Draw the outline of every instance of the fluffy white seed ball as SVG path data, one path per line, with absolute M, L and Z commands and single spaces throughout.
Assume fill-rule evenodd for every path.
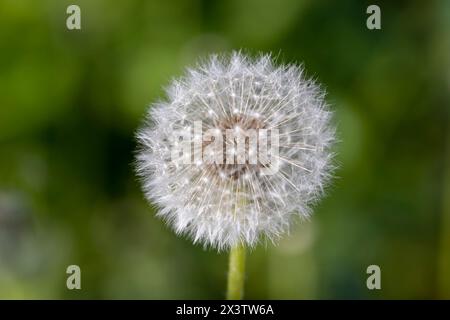
M 274 240 L 288 230 L 294 216 L 306 217 L 310 216 L 310 206 L 321 196 L 332 171 L 330 147 L 334 140 L 334 129 L 330 124 L 331 114 L 324 101 L 324 92 L 311 80 L 305 78 L 302 67 L 294 65 L 276 66 L 269 54 L 253 59 L 236 52 L 228 56 L 212 56 L 197 68 L 188 70 L 185 76 L 172 82 L 167 89 L 167 99 L 150 107 L 146 124 L 138 131 L 138 139 L 141 147 L 137 158 L 137 170 L 143 181 L 143 189 L 148 200 L 159 207 L 158 215 L 165 219 L 177 233 L 190 235 L 193 240 L 218 249 L 226 249 L 240 243 L 253 247 L 262 237 Z M 277 131 L 278 141 L 269 145 L 276 145 L 277 151 L 267 155 L 278 167 L 270 174 L 262 174 L 263 170 L 271 165 L 258 159 L 252 162 L 247 159 L 243 162 L 231 161 L 238 152 L 236 141 L 225 136 L 229 129 L 236 133 L 253 131 L 257 134 Z M 174 159 L 173 150 L 186 140 L 180 138 L 180 133 L 191 134 L 192 141 L 197 141 L 197 155 L 186 154 Z M 203 141 L 205 130 L 209 130 L 219 138 L 223 138 L 223 148 L 208 148 L 211 143 Z M 249 157 L 262 150 L 261 143 L 252 149 L 247 138 L 242 146 Z M 206 160 L 221 152 L 232 155 L 229 159 L 224 155 L 218 156 L 224 163 L 211 163 Z M 200 120 L 202 130 L 200 135 L 192 130 Z

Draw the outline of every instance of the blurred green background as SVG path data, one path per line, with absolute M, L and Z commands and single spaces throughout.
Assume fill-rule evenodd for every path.
M 297 224 L 278 245 L 262 244 L 248 255 L 246 298 L 265 299 L 368 298 L 450 298 L 450 1 L 360 1 L 274 0 L 96 1 L 0 0 L 0 298 L 98 298 L 221 299 L 225 293 L 227 256 L 192 244 L 189 239 L 177 237 L 162 221 L 154 217 L 154 210 L 144 199 L 133 170 L 133 161 L 136 145 L 134 134 L 149 104 L 163 96 L 163 87 L 199 58 L 213 52 L 226 52 L 242 48 L 251 53 L 274 52 L 281 62 L 304 62 L 307 72 L 326 87 L 329 101 L 336 113 L 340 142 L 337 149 L 340 168 L 327 196 L 316 208 L 311 222 Z M 373 31 L 366 29 L 366 8 L 370 3 L 381 6 L 382 29 Z M 72 264 L 80 265 L 82 290 L 69 291 L 66 287 L 66 267 Z M 68 31 L 66 27 L 66 7 L 77 3 L 81 8 L 81 30 Z M 382 290 L 368 291 L 366 268 L 372 264 L 380 265 Z

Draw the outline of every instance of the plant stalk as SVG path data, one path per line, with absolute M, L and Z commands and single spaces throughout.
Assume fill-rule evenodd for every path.
M 245 274 L 245 262 L 246 256 L 245 247 L 241 244 L 234 246 L 230 251 L 229 256 L 228 284 L 227 282 L 227 300 L 239 300 L 243 299 L 244 290 Z

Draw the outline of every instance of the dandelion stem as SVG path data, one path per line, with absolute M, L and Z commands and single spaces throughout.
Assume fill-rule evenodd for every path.
M 227 296 L 227 300 L 240 300 L 243 298 L 244 290 L 245 268 L 245 257 L 246 259 L 245 247 L 241 244 L 234 246 L 230 251 L 229 256 L 229 269 L 228 273 Z

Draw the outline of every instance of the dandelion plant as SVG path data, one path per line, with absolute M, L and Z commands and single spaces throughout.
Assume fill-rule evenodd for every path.
M 137 159 L 137 170 L 143 181 L 143 189 L 148 200 L 159 207 L 158 214 L 179 234 L 186 234 L 196 243 L 222 251 L 230 251 L 227 298 L 232 299 L 242 299 L 245 273 L 245 249 L 254 247 L 261 239 L 276 240 L 287 232 L 295 217 L 308 218 L 311 213 L 311 205 L 319 199 L 331 175 L 332 167 L 332 154 L 330 149 L 335 137 L 334 129 L 331 123 L 331 114 L 324 100 L 324 91 L 313 81 L 305 77 L 303 68 L 297 65 L 278 65 L 270 55 L 261 55 L 255 59 L 238 52 L 221 56 L 214 55 L 186 72 L 183 77 L 173 80 L 166 90 L 167 98 L 149 107 L 147 120 L 138 132 L 140 147 Z

